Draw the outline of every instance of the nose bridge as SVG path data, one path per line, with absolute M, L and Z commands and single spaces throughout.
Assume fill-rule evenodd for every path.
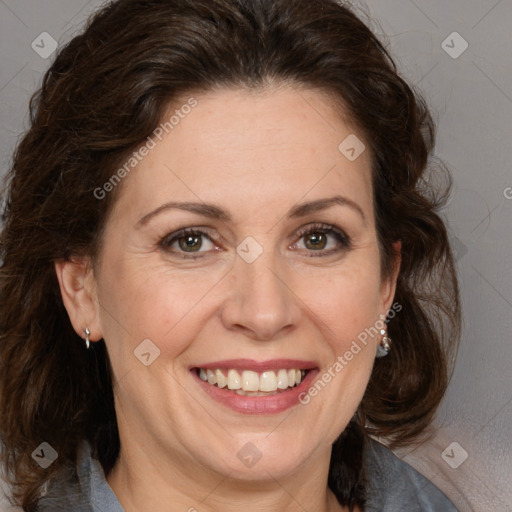
M 237 257 L 233 269 L 235 276 L 234 283 L 235 289 L 232 289 L 230 304 L 225 308 L 224 320 L 230 328 L 244 329 L 253 337 L 259 339 L 269 339 L 275 336 L 283 328 L 292 326 L 297 322 L 298 316 L 297 305 L 287 285 L 283 266 L 279 264 L 279 259 L 273 249 L 261 247 L 261 252 L 255 257 L 254 251 L 251 258 L 245 258 L 242 249 L 255 251 L 256 247 L 249 240 L 246 245 L 240 244 Z
M 243 261 L 238 261 L 238 269 L 247 288 L 245 289 L 244 298 L 247 301 L 259 302 L 263 298 L 271 298 L 271 300 L 283 299 L 282 295 L 285 294 L 284 285 L 284 276 L 279 275 L 280 271 L 277 264 L 274 254 L 270 250 L 264 253 L 251 263 Z M 265 302 L 260 305 L 265 307 Z

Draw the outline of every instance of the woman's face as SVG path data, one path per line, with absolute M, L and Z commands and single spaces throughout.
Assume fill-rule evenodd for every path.
M 277 478 L 295 471 L 308 461 L 327 457 L 332 444 L 356 411 L 367 385 L 380 336 L 359 336 L 375 325 L 391 306 L 395 280 L 380 281 L 380 260 L 374 221 L 369 151 L 355 145 L 362 136 L 335 113 L 330 100 L 318 91 L 282 87 L 259 92 L 224 90 L 194 96 L 197 106 L 183 109 L 189 98 L 175 104 L 163 121 L 180 111 L 160 137 L 152 136 L 152 147 L 123 181 L 121 193 L 105 227 L 102 255 L 90 291 L 97 300 L 90 317 L 83 316 L 82 326 L 90 325 L 92 339 L 104 338 L 114 371 L 116 408 L 122 444 L 142 447 L 148 459 L 171 461 L 184 472 L 212 470 L 246 479 Z M 276 390 L 252 396 L 222 386 Z M 307 370 L 303 383 L 293 389 L 296 370 Z M 201 380 L 202 368 L 211 382 Z M 318 379 L 317 392 L 308 393 Z

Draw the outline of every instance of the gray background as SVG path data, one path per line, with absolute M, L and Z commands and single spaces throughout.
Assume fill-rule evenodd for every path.
M 512 370 L 511 316 L 512 306 L 510 259 L 512 244 L 510 224 L 512 209 L 512 146 L 510 142 L 512 113 L 511 30 L 512 0 L 415 0 L 369 0 L 352 3 L 373 18 L 367 21 L 391 50 L 403 75 L 424 93 L 438 124 L 437 154 L 453 172 L 455 185 L 452 197 L 445 212 L 457 256 L 464 310 L 464 327 L 457 363 L 448 394 L 442 405 L 431 437 L 417 446 L 402 450 L 397 453 L 428 477 L 450 497 L 461 511 L 512 511 Z M 43 58 L 30 46 L 34 40 L 42 47 L 40 33 L 47 32 L 60 44 L 70 39 L 86 18 L 102 2 L 98 0 L 0 0 L 0 171 L 3 175 L 9 167 L 11 153 L 20 135 L 27 126 L 27 103 L 54 55 Z M 469 47 L 460 55 L 465 40 Z

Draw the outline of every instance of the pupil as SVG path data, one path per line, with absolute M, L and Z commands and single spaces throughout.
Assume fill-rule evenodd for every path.
M 188 235 L 188 236 L 180 238 L 180 248 L 186 251 L 190 251 L 190 249 L 200 248 L 202 244 L 200 237 L 195 235 Z
M 310 246 L 314 249 L 322 249 L 325 247 L 326 239 L 325 235 L 322 233 L 313 233 L 309 235 L 308 236 L 306 246 L 308 246 L 308 241 Z

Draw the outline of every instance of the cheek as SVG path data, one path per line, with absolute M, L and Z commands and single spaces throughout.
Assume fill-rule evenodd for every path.
M 204 316 L 204 298 L 213 291 L 222 276 L 214 272 L 182 271 L 173 271 L 164 263 L 155 263 L 143 258 L 117 260 L 115 265 L 104 265 L 99 289 L 100 311 L 103 336 L 114 358 L 117 353 L 119 359 L 121 350 L 129 354 L 145 339 L 150 339 L 163 353 L 177 355 L 201 327 L 200 315 Z
M 322 275 L 318 274 L 302 281 L 303 290 L 301 296 L 308 308 L 318 319 L 317 324 L 324 326 L 326 339 L 331 340 L 331 344 L 339 345 L 338 349 L 342 349 L 362 332 L 374 324 L 379 317 L 380 297 L 379 293 L 380 285 L 378 269 L 376 271 L 362 265 L 351 265 L 342 270 L 326 272 Z

